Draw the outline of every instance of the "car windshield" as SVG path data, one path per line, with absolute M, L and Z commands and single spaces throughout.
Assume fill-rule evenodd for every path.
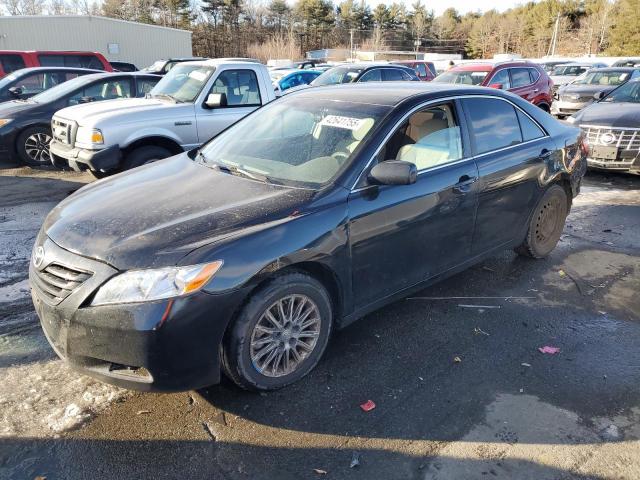
M 323 97 L 316 98 L 295 96 L 284 98 L 259 109 L 216 137 L 203 147 L 196 160 L 212 168 L 270 183 L 309 188 L 319 188 L 333 181 L 349 164 L 356 149 L 389 111 L 391 107 L 331 100 Z
M 626 71 L 606 71 L 604 72 L 588 72 L 573 82 L 574 85 L 619 85 L 627 81 L 630 77 L 630 73 Z
M 441 74 L 433 80 L 434 82 L 459 84 L 474 85 L 480 85 L 489 72 L 484 71 L 460 70 L 458 71 L 448 71 Z
M 315 86 L 329 85 L 354 82 L 358 76 L 365 68 L 358 68 L 346 66 L 342 66 L 340 67 L 335 67 L 328 70 L 323 73 L 310 83 Z
M 66 95 L 82 87 L 91 81 L 96 80 L 99 76 L 105 74 L 98 74 L 97 76 L 89 75 L 77 77 L 60 84 L 32 97 L 29 101 L 37 103 L 46 103 L 57 100 Z
M 186 103 L 192 102 L 197 98 L 215 69 L 214 67 L 198 65 L 181 64 L 174 67 L 164 76 L 150 92 L 148 96 L 160 98 L 170 98 L 177 102 Z
M 601 102 L 616 103 L 640 103 L 640 81 L 631 81 L 619 87 L 607 95 Z
M 161 72 L 163 69 L 166 62 L 165 60 L 161 60 L 155 62 L 151 65 L 143 69 L 144 71 L 155 72 Z
M 580 75 L 589 69 L 585 66 L 573 66 L 566 65 L 562 66 L 558 66 L 553 69 L 553 75 L 558 76 L 576 76 Z

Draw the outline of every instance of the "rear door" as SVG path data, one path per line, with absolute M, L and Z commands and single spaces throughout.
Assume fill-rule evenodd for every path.
M 473 254 L 480 254 L 505 245 L 519 238 L 528 221 L 529 215 L 536 203 L 539 196 L 539 177 L 545 173 L 545 162 L 554 150 L 551 139 L 533 119 L 506 99 L 494 97 L 463 98 L 464 108 L 470 128 L 470 135 L 480 178 L 477 216 L 473 244 Z
M 394 132 L 379 149 L 371 164 L 392 160 L 401 160 L 414 163 L 420 173 L 415 184 L 375 186 L 367 183 L 366 176 L 370 168 L 366 169 L 349 198 L 349 226 L 352 260 L 352 284 L 356 309 L 364 307 L 464 262 L 470 256 L 477 198 L 476 185 L 478 174 L 474 160 L 467 154 L 464 119 L 455 101 L 432 104 L 421 108 L 399 123 Z
M 511 92 L 518 95 L 528 101 L 533 103 L 539 91 L 535 86 L 531 78 L 530 69 L 523 67 L 509 68 L 511 79 Z
M 261 106 L 263 99 L 256 71 L 249 69 L 228 69 L 220 71 L 201 101 L 195 105 L 198 139 L 199 143 L 204 143 L 226 128 Z M 208 94 L 225 94 L 227 105 L 212 109 L 206 107 L 205 102 Z

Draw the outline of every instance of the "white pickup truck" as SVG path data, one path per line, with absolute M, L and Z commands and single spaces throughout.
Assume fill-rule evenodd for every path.
M 87 170 L 99 177 L 136 167 L 153 160 L 165 158 L 199 146 L 257 108 L 275 99 L 275 94 L 267 68 L 261 64 L 247 61 L 208 60 L 180 63 L 170 70 L 144 99 L 124 99 L 79 105 L 60 110 L 53 116 L 51 149 L 53 165 L 66 164 L 75 170 Z

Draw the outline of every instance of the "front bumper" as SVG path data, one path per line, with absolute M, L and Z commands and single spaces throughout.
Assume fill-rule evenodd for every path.
M 596 170 L 616 171 L 626 173 L 640 174 L 640 156 L 637 152 L 633 152 L 633 155 L 621 155 L 615 159 L 605 159 L 588 157 L 587 160 L 588 168 Z
M 71 147 L 54 139 L 50 144 L 50 151 L 53 157 L 59 157 L 65 160 L 70 168 L 77 171 L 89 170 L 106 172 L 117 169 L 120 165 L 122 158 L 122 154 L 119 145 L 115 145 L 99 150 L 91 150 Z M 53 162 L 56 163 L 54 158 Z
M 29 275 L 34 305 L 46 336 L 56 353 L 75 369 L 108 383 L 135 390 L 146 391 L 180 391 L 198 388 L 218 383 L 220 379 L 220 347 L 226 327 L 243 297 L 243 292 L 238 291 L 223 295 L 215 295 L 199 292 L 186 297 L 160 301 L 90 307 L 90 301 L 97 288 L 118 271 L 103 263 L 76 255 L 61 248 L 47 238 L 40 244 L 45 248 L 45 260 L 37 270 L 31 261 Z M 40 273 L 52 264 L 67 266 L 91 272 L 91 276 L 61 301 L 51 300 L 51 295 L 43 291 Z
M 580 103 L 576 102 L 571 102 L 563 101 L 555 99 L 552 104 L 551 109 L 551 113 L 554 115 L 571 115 L 581 110 L 590 104 L 592 102 L 584 102 Z

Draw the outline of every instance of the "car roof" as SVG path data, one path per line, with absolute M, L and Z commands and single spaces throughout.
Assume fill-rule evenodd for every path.
M 390 63 L 399 64 L 404 64 L 423 63 L 428 63 L 426 64 L 433 63 L 433 62 L 425 60 L 420 60 L 417 59 L 413 60 L 394 60 Z
M 21 75 L 30 73 L 34 73 L 47 71 L 52 72 L 58 71 L 63 72 L 88 72 L 103 73 L 103 70 L 85 68 L 75 67 L 30 67 L 17 70 L 13 71 L 8 75 Z
M 601 63 L 597 63 L 599 62 L 594 63 L 580 62 L 566 62 L 568 63 L 563 63 L 556 66 L 580 66 L 597 68 L 596 65 L 604 65 Z
M 373 82 L 355 83 L 323 86 L 304 89 L 291 93 L 291 96 L 301 96 L 307 98 L 325 98 L 329 100 L 387 106 L 395 106 L 407 99 L 416 96 L 423 96 L 425 100 L 438 98 L 451 95 L 462 95 L 470 93 L 477 94 L 501 95 L 507 99 L 507 95 L 498 90 L 492 88 L 441 83 L 397 81 L 395 82 Z
M 263 64 L 248 59 L 246 60 L 234 59 L 232 60 L 224 58 L 218 58 L 214 59 L 203 59 L 199 60 L 187 61 L 184 63 L 203 66 L 212 66 L 214 67 L 221 64 L 230 65 L 228 64 L 235 65 L 243 66 L 252 65 L 261 65 Z
M 601 68 L 596 68 L 592 69 L 592 71 L 601 72 L 609 72 L 613 71 L 618 72 L 631 72 L 635 71 L 640 70 L 640 67 L 599 67 Z

